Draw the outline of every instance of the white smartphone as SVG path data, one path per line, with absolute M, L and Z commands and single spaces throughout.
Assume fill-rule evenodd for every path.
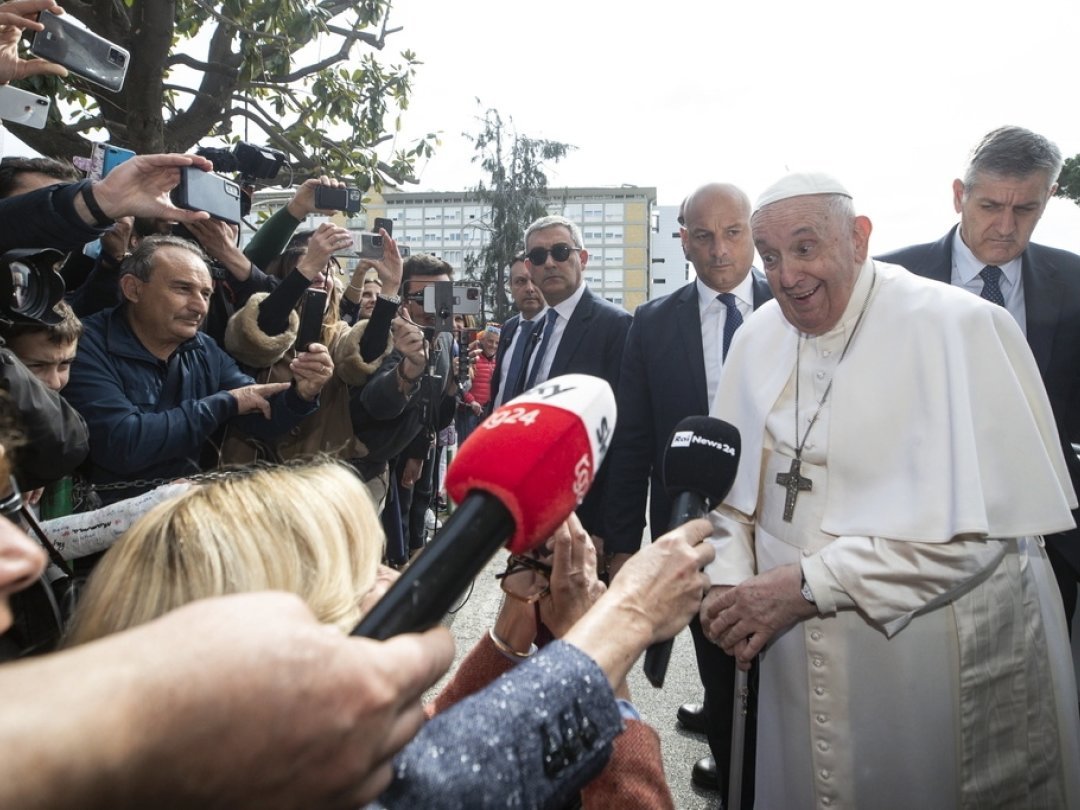
M 46 97 L 42 96 L 8 85 L 0 85 L 0 119 L 24 125 L 38 130 L 45 126 L 50 106 L 50 100 Z

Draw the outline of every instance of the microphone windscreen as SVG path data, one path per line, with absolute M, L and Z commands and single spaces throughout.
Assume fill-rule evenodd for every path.
M 673 431 L 664 454 L 663 473 L 666 492 L 672 497 L 685 492 L 698 494 L 705 498 L 711 509 L 723 500 L 733 484 L 737 473 L 741 446 L 740 435 L 736 427 L 722 420 L 707 416 L 691 416 L 680 421 Z
M 514 553 L 524 553 L 548 537 L 583 500 L 608 449 L 616 420 L 616 405 L 611 387 L 605 380 L 588 375 L 570 374 L 548 380 L 495 410 L 463 443 L 446 473 L 446 492 L 459 504 L 472 491 L 488 492 L 509 509 L 516 528 L 507 546 Z

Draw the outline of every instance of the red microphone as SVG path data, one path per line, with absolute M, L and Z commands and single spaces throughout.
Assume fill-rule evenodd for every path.
M 547 539 L 583 500 L 609 447 L 616 420 L 615 398 L 609 384 L 601 378 L 573 373 L 548 380 L 495 410 L 464 442 L 446 473 L 447 492 L 460 504 L 436 536 L 353 631 L 353 635 L 383 640 L 399 634 L 424 630 L 438 622 L 499 547 L 506 543 L 513 553 L 524 553 Z

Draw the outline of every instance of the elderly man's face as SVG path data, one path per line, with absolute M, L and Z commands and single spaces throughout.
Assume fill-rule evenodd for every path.
M 744 199 L 720 187 L 693 197 L 684 214 L 685 225 L 679 231 L 685 255 L 693 265 L 698 277 L 715 292 L 729 292 L 744 280 L 754 260 L 754 245 L 749 221 L 750 212 Z
M 132 276 L 122 276 L 121 285 L 133 319 L 140 323 L 142 334 L 156 344 L 177 346 L 195 336 L 208 311 L 209 300 L 212 293 L 212 280 L 205 262 L 188 250 L 171 246 L 163 246 L 154 253 L 149 281 L 141 281 Z
M 568 228 L 562 225 L 556 225 L 530 233 L 526 249 L 527 255 L 533 251 L 546 252 L 545 260 L 539 263 L 527 258 L 526 263 L 534 284 L 538 287 L 549 305 L 556 305 L 569 298 L 581 286 L 583 269 L 588 259 L 588 253 L 581 246 L 576 244 Z M 556 260 L 554 253 L 562 254 L 566 247 L 570 248 L 562 260 Z
M 480 347 L 484 354 L 489 358 L 493 357 L 497 351 L 499 340 L 499 336 L 492 332 L 486 331 L 482 333 L 480 340 Z
M 980 262 L 986 264 L 1000 266 L 1019 256 L 1027 247 L 1035 227 L 1042 215 L 1048 201 L 1056 189 L 1045 172 L 1038 171 L 1023 177 L 1003 176 L 984 172 L 976 174 L 972 187 L 967 190 L 959 179 L 953 183 L 955 209 L 961 216 L 960 232 L 964 242 Z
M 512 265 L 510 272 L 510 279 L 511 295 L 516 307 L 524 318 L 531 319 L 543 309 L 545 305 L 544 298 L 535 284 L 524 262 L 518 262 Z
M 768 205 L 755 214 L 752 221 L 755 245 L 762 260 L 768 281 L 786 319 L 804 333 L 811 335 L 825 334 L 838 323 L 850 299 L 861 265 L 866 260 L 871 224 L 866 217 L 858 217 L 851 223 L 844 223 L 843 217 L 831 211 L 826 197 L 818 195 L 792 198 Z

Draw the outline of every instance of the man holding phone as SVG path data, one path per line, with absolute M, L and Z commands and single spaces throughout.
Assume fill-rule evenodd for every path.
M 410 256 L 404 263 L 402 286 L 405 299 L 394 327 L 395 349 L 375 373 L 356 399 L 353 415 L 354 428 L 369 447 L 380 446 L 384 458 L 397 457 L 394 468 L 399 485 L 397 504 L 389 503 L 383 520 L 388 522 L 388 558 L 393 564 L 405 563 L 409 553 L 423 547 L 425 514 L 433 496 L 434 440 L 436 433 L 451 423 L 455 413 L 458 388 L 453 357 L 454 340 L 451 332 L 440 332 L 429 338 L 424 329 L 434 327 L 435 316 L 423 310 L 423 289 L 439 281 L 450 281 L 453 271 L 449 264 L 429 254 Z M 397 520 L 403 523 L 403 530 L 395 534 L 404 538 L 399 547 L 393 547 Z

